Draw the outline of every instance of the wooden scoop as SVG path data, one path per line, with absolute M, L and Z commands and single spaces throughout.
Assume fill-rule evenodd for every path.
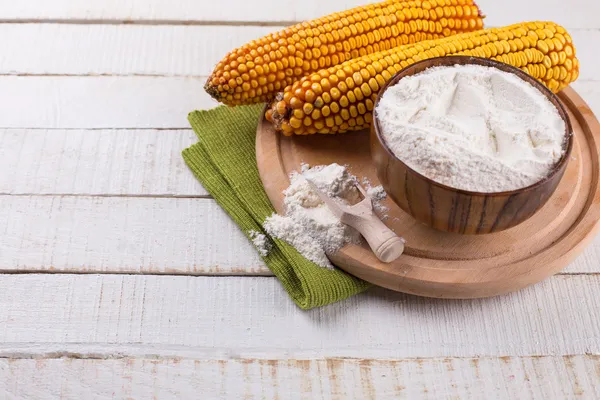
M 343 223 L 348 225 L 359 231 L 366 240 L 378 259 L 386 263 L 396 260 L 404 251 L 404 239 L 398 236 L 383 223 L 373 211 L 372 199 L 361 186 L 357 182 L 356 186 L 364 198 L 363 200 L 356 204 L 351 206 L 343 204 L 335 199 L 330 197 L 324 193 L 310 180 L 306 179 L 311 187 L 320 198 L 339 219 Z

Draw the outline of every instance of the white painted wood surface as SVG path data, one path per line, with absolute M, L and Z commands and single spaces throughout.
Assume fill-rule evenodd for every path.
M 209 76 L 214 66 L 229 50 L 241 46 L 250 39 L 258 38 L 284 27 L 228 26 L 191 26 L 105 25 L 101 24 L 85 25 L 57 24 L 0 24 L 0 36 L 12 39 L 0 41 L 0 74 L 113 75 Z
M 11 171 L 11 173 L 0 174 L 0 194 L 37 194 L 125 196 L 184 196 L 189 197 L 206 196 L 207 192 L 190 172 L 181 156 L 181 150 L 197 142 L 197 138 L 191 129 L 173 130 L 142 129 L 138 130 L 94 130 L 76 129 L 72 130 L 20 129 L 0 129 L 0 171 Z
M 0 196 L 0 221 L 5 221 L 0 230 L 1 247 L 0 252 L 0 268 L 5 271 L 22 270 L 31 271 L 44 270 L 79 272 L 211 274 L 270 274 L 249 242 L 215 201 L 191 198 L 120 197 L 40 196 Z
M 217 360 L 161 359 L 16 359 L 0 360 L 0 380 L 5 382 L 0 397 L 11 399 L 37 398 L 48 399 L 63 397 L 82 399 L 128 398 L 143 399 L 155 398 L 166 399 L 200 398 L 208 400 L 230 398 L 301 399 L 312 400 L 338 398 L 345 399 L 407 399 L 484 398 L 489 400 L 522 399 L 593 398 L 600 398 L 600 381 L 597 375 L 600 364 L 599 356 L 577 355 L 579 356 L 421 359 L 399 360 L 343 359 L 293 360 L 264 360 L 242 359 Z
M 268 271 L 247 240 L 188 171 L 178 154 L 196 140 L 185 119 L 189 110 L 217 105 L 201 90 L 206 75 L 228 49 L 293 22 L 364 3 L 357 0 L 274 2 L 163 0 L 22 0 L 0 0 L 0 163 L 0 273 L 0 308 L 0 398 L 197 398 L 349 398 L 599 398 L 600 310 L 600 238 L 560 275 L 518 293 L 487 300 L 449 301 L 422 299 L 378 289 L 322 309 L 304 312 L 296 308 L 276 281 Z M 582 65 L 580 81 L 574 85 L 596 112 L 600 112 L 600 81 L 597 77 L 600 4 L 593 0 L 578 0 L 568 4 L 560 0 L 505 1 L 478 0 L 490 26 L 532 19 L 550 19 L 563 24 L 571 31 Z
M 218 358 L 306 359 L 335 357 L 382 358 L 513 356 L 600 354 L 600 275 L 558 276 L 516 293 L 491 299 L 460 301 L 421 298 L 381 289 L 375 289 L 321 309 L 300 312 L 274 277 L 207 277 L 128 275 L 11 274 L 0 277 L 0 357 L 18 358 L 66 353 L 75 353 L 84 356 L 180 357 L 197 359 Z
M 162 78 L 156 77 L 86 77 L 0 76 L 0 86 L 2 90 L 0 101 L 3 106 L 0 110 L 0 128 L 159 128 L 166 129 L 189 128 L 186 114 L 195 109 L 206 109 L 219 105 L 203 89 L 205 79 L 177 77 Z

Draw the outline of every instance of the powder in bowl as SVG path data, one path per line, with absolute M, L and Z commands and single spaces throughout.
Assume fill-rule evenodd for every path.
M 520 189 L 545 179 L 564 153 L 566 125 L 555 106 L 537 89 L 517 76 L 494 68 L 475 65 L 457 65 L 450 67 L 433 67 L 419 74 L 403 78 L 396 85 L 389 87 L 379 100 L 376 112 L 383 139 L 394 154 L 413 170 L 437 182 L 454 188 L 478 192 L 499 192 Z

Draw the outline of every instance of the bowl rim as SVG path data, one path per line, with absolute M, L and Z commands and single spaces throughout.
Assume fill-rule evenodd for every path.
M 378 141 L 388 154 L 403 165 L 409 171 L 425 180 L 428 184 L 461 194 L 472 196 L 504 197 L 523 193 L 535 190 L 549 182 L 564 169 L 571 155 L 573 147 L 573 132 L 570 118 L 561 99 L 543 84 L 517 67 L 497 61 L 479 57 L 467 56 L 444 56 L 421 60 L 406 67 L 395 74 L 378 92 L 373 109 L 373 128 Z M 389 87 L 393 86 L 405 77 L 414 75 L 424 71 L 429 68 L 441 66 L 454 66 L 456 65 L 479 65 L 494 68 L 510 73 L 527 82 L 540 91 L 557 109 L 565 124 L 565 141 L 563 145 L 565 150 L 562 156 L 549 173 L 542 179 L 526 187 L 502 192 L 482 192 L 460 189 L 440 183 L 416 171 L 394 154 L 381 134 L 376 110 L 380 100 Z M 417 71 L 424 64 L 430 64 L 427 68 Z

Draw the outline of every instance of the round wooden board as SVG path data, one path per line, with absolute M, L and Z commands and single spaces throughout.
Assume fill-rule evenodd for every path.
M 555 193 L 544 207 L 529 220 L 509 230 L 492 234 L 471 236 L 436 231 L 416 221 L 388 198 L 384 203 L 389 209 L 385 224 L 407 240 L 405 252 L 398 260 L 389 264 L 379 262 L 367 246 L 349 245 L 329 257 L 336 266 L 371 283 L 394 290 L 422 296 L 442 298 L 474 298 L 494 296 L 523 288 L 558 272 L 569 264 L 593 238 L 597 230 L 600 217 L 599 170 L 598 164 L 600 125 L 590 108 L 573 89 L 567 88 L 558 95 L 569 110 L 575 138 L 572 156 L 564 176 Z M 278 213 L 284 214 L 282 191 L 288 187 L 290 172 L 299 170 L 301 164 L 320 165 L 336 162 L 348 166 L 351 173 L 360 179 L 367 178 L 373 186 L 380 185 L 370 158 L 368 130 L 338 135 L 318 135 L 286 137 L 275 132 L 270 123 L 261 118 L 258 128 L 256 142 L 257 163 L 266 192 Z

